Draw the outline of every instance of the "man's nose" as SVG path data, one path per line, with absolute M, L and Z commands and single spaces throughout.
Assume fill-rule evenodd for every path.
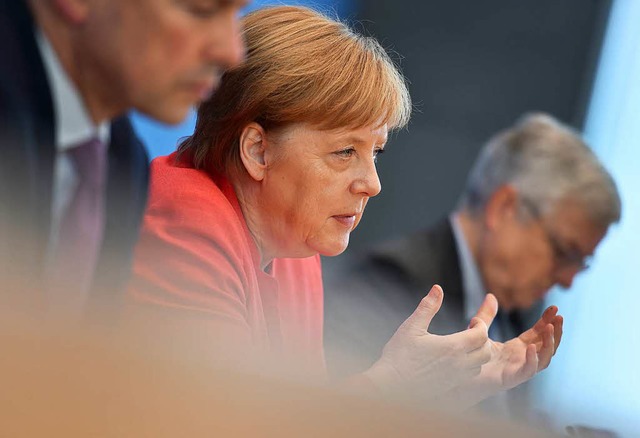
M 556 273 L 556 283 L 565 288 L 569 288 L 571 287 L 576 275 L 581 271 L 578 268 L 570 267 L 559 269 Z
M 206 48 L 205 55 L 208 61 L 213 64 L 222 69 L 229 69 L 239 64 L 244 60 L 246 52 L 244 40 L 242 36 L 242 28 L 239 19 L 239 14 L 235 9 L 231 9 L 223 12 L 225 15 L 219 26 L 212 26 Z

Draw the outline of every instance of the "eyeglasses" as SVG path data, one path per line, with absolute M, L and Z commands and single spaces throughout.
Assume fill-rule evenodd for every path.
M 521 203 L 528 211 L 533 218 L 539 221 L 546 238 L 552 250 L 557 269 L 574 268 L 578 268 L 578 271 L 583 271 L 589 268 L 593 259 L 592 255 L 583 255 L 582 252 L 576 249 L 569 249 L 563 244 L 556 234 L 546 226 L 543 220 L 542 215 L 538 208 L 530 201 L 526 199 L 521 199 Z
M 542 228 L 553 252 L 555 262 L 558 269 L 570 268 L 578 268 L 579 271 L 584 271 L 590 267 L 593 257 L 590 255 L 583 255 L 578 249 L 568 249 L 563 246 L 557 236 L 552 232 L 546 226 L 542 225 Z

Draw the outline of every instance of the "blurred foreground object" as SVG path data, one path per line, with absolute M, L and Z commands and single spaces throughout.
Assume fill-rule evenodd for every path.
M 210 363 L 174 356 L 169 345 L 162 349 L 149 349 L 135 333 L 126 333 L 124 337 L 87 332 L 80 335 L 51 327 L 40 331 L 20 320 L 2 318 L 0 334 L 3 358 L 0 362 L 1 385 L 0 400 L 0 435 L 15 437 L 45 436 L 50 437 L 202 437 L 206 436 L 255 437 L 343 436 L 348 437 L 395 436 L 422 436 L 439 437 L 490 437 L 501 436 L 540 437 L 548 435 L 487 418 L 461 418 L 438 413 L 412 410 L 397 405 L 364 399 L 311 385 L 294 384 L 212 367 Z

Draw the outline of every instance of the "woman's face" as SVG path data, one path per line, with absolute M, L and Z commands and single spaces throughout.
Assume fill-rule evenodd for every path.
M 262 226 L 269 230 L 261 238 L 271 247 L 275 257 L 307 257 L 317 253 L 330 256 L 338 255 L 346 249 L 351 231 L 358 225 L 369 198 L 377 195 L 381 189 L 376 167 L 376 156 L 382 151 L 387 140 L 387 125 L 379 127 L 369 126 L 357 129 L 318 130 L 305 124 L 297 124 L 271 135 L 267 133 L 267 148 L 265 154 L 266 175 L 262 181 L 258 199 Z

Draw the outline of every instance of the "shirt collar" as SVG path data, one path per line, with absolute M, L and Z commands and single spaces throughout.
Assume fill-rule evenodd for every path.
M 464 234 L 457 214 L 452 214 L 449 219 L 452 227 L 455 240 L 458 249 L 458 253 L 461 269 L 464 298 L 464 311 L 468 322 L 476 313 L 485 298 L 485 290 L 478 267 L 474 259 Z
M 58 152 L 63 152 L 80 144 L 94 137 L 98 137 L 102 141 L 108 144 L 109 130 L 109 123 L 105 121 L 96 126 L 91 119 L 79 92 L 63 68 L 52 46 L 42 31 L 38 30 L 36 34 L 36 38 L 51 88 L 56 120 L 56 133 L 55 144 Z

